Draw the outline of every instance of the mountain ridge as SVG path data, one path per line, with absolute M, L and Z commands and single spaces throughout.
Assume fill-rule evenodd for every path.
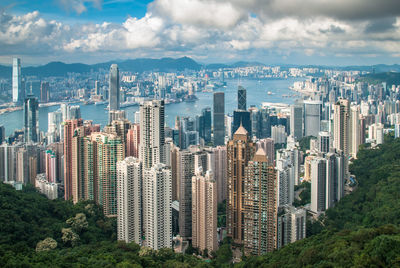
M 90 73 L 91 71 L 108 70 L 111 64 L 117 63 L 121 71 L 140 73 L 147 71 L 172 72 L 176 71 L 193 70 L 197 71 L 203 68 L 210 70 L 214 70 L 226 68 L 231 68 L 255 66 L 266 66 L 265 64 L 254 61 L 240 61 L 232 63 L 218 63 L 202 64 L 187 56 L 179 58 L 173 58 L 167 57 L 158 59 L 150 58 L 141 58 L 122 60 L 111 61 L 93 64 L 75 63 L 66 63 L 59 61 L 50 62 L 46 64 L 38 66 L 32 66 L 22 67 L 22 74 L 26 76 L 49 77 L 51 76 L 60 77 L 66 76 L 70 73 Z M 313 65 L 284 64 L 280 65 L 275 64 L 272 66 L 281 66 L 282 68 L 299 67 L 320 68 L 324 69 L 329 68 L 346 71 L 347 70 L 375 71 L 376 73 L 383 72 L 400 72 L 400 64 L 395 64 L 389 65 L 383 64 L 379 64 L 368 66 L 359 65 L 349 66 L 335 66 Z M 12 66 L 0 65 L 0 78 L 10 78 L 12 74 Z

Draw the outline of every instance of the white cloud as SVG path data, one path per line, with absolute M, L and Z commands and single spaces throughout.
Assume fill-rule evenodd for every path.
M 271 57 L 285 60 L 297 55 L 311 59 L 321 57 L 336 57 L 342 55 L 351 55 L 355 57 L 376 55 L 389 58 L 400 50 L 400 17 L 396 18 L 390 26 L 390 31 L 373 31 L 369 33 L 364 30 L 374 24 L 367 20 L 352 21 L 341 19 L 339 15 L 335 16 L 323 13 L 318 17 L 315 10 L 311 10 L 307 17 L 305 11 L 298 11 L 303 16 L 292 16 L 290 10 L 284 10 L 289 0 L 273 0 L 260 2 L 261 0 L 238 1 L 202 0 L 157 0 L 149 6 L 149 12 L 142 18 L 129 17 L 121 24 L 106 22 L 100 24 L 86 23 L 72 26 L 59 21 L 45 19 L 36 11 L 19 16 L 5 14 L 0 12 L 0 60 L 7 55 L 29 55 L 42 63 L 45 58 L 51 59 L 70 60 L 75 57 L 79 62 L 90 58 L 99 61 L 127 57 L 132 58 L 136 57 L 189 56 L 210 61 L 224 61 L 229 58 L 244 60 L 267 60 Z M 79 5 L 84 5 L 78 9 L 84 12 L 88 3 L 101 4 L 101 0 L 73 0 Z M 271 15 L 271 10 L 267 11 L 267 6 L 281 14 L 281 16 Z M 305 6 L 310 5 L 318 0 L 305 0 Z M 387 25 L 380 20 L 375 25 L 381 27 Z M 300 5 L 296 0 L 292 9 Z M 326 5 L 336 5 L 327 2 Z
M 100 9 L 101 9 L 103 4 L 103 0 L 58 0 L 59 4 L 67 11 L 72 11 L 78 14 L 80 14 L 87 11 L 87 5 L 88 3 L 94 6 L 95 8 Z
M 197 0 L 156 0 L 148 6 L 151 11 L 156 14 L 170 18 L 173 22 L 183 24 L 190 24 L 200 26 L 222 28 L 226 29 L 234 26 L 241 20 L 247 18 L 247 11 L 246 13 L 239 9 L 231 3 L 227 1 Z

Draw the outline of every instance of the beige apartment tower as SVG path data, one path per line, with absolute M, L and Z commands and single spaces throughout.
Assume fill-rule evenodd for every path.
M 248 163 L 253 157 L 255 150 L 255 145 L 251 140 L 245 128 L 241 125 L 233 135 L 233 140 L 230 140 L 227 145 L 227 221 L 227 236 L 231 237 L 236 245 L 237 244 L 242 245 L 244 240 L 244 216 L 243 203 L 245 190 L 244 186 L 245 168 L 247 167 Z
M 250 161 L 245 169 L 244 188 L 243 220 L 244 224 L 244 250 L 246 255 L 259 255 L 271 252 L 276 248 L 277 234 L 277 194 L 278 188 L 276 172 L 274 166 L 269 162 L 266 154 L 262 148 L 259 148 L 256 153 L 252 161 Z
M 213 175 L 211 171 L 207 171 L 203 177 L 201 168 L 197 170 L 196 174 L 192 179 L 192 246 L 203 252 L 206 248 L 209 254 L 210 253 L 217 250 L 218 246 L 217 235 L 217 189 L 216 182 L 213 178 Z

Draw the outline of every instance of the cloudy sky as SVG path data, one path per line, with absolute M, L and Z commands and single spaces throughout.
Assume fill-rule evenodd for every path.
M 156 0 L 152 1 L 122 0 L 0 0 L 0 63 L 9 65 L 13 56 L 20 56 L 24 65 L 36 65 L 54 61 L 93 63 L 115 60 L 149 57 L 154 58 L 189 56 L 203 63 L 222 62 L 227 63 L 240 60 L 257 61 L 269 64 L 293 64 L 355 65 L 384 63 L 389 64 L 400 63 L 400 7 L 399 0 L 233 0 L 229 1 L 217 0 Z

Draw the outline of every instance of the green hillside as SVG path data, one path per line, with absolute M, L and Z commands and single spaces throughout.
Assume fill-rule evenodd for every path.
M 342 199 L 334 208 L 327 211 L 326 216 L 323 220 L 324 228 L 315 225 L 310 229 L 317 230 L 324 230 L 306 239 L 289 245 L 278 251 L 262 256 L 248 258 L 237 266 L 242 267 L 383 267 L 400 267 L 400 150 L 400 139 L 387 138 L 386 142 L 377 149 L 366 149 L 359 152 L 358 158 L 350 168 L 352 173 L 356 175 L 359 185 L 356 191 Z
M 371 84 L 376 84 L 384 82 L 386 82 L 388 87 L 390 87 L 393 85 L 400 85 L 400 73 L 398 72 L 384 72 L 380 73 L 370 73 L 362 76 L 357 80 L 360 81 L 365 82 Z
M 62 200 L 52 201 L 37 193 L 29 186 L 19 193 L 9 186 L 0 183 L 0 267 L 212 267 L 231 266 L 228 261 L 231 255 L 229 245 L 225 245 L 218 251 L 214 260 L 207 262 L 190 255 L 176 254 L 167 249 L 156 252 L 144 248 L 140 249 L 138 245 L 115 242 L 115 223 L 103 217 L 100 208 L 89 202 L 80 203 L 76 205 Z M 234 266 L 241 267 L 400 267 L 400 139 L 387 138 L 386 143 L 375 149 L 362 149 L 351 168 L 351 172 L 356 175 L 358 182 L 357 190 L 340 201 L 335 208 L 328 210 L 321 224 L 310 225 L 308 231 L 312 236 L 287 246 L 279 250 L 263 256 L 248 257 Z

